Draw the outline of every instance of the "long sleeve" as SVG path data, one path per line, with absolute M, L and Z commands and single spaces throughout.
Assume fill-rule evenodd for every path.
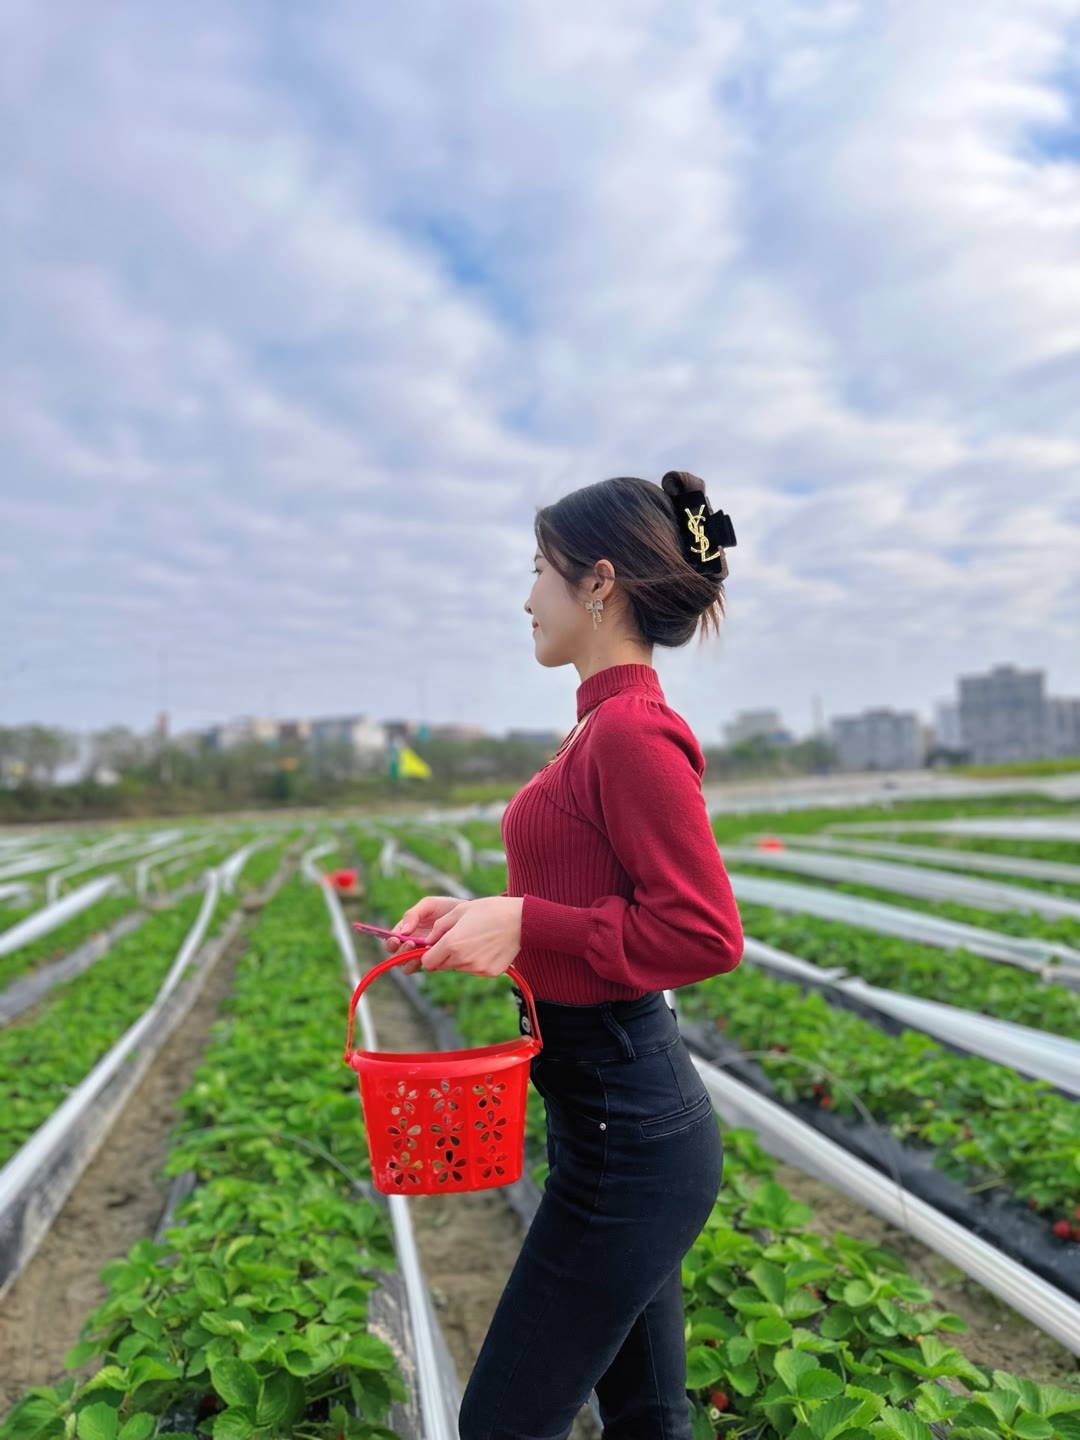
M 663 703 L 637 696 L 632 703 L 606 706 L 596 715 L 587 764 L 583 765 L 579 797 L 583 812 L 604 834 L 633 887 L 633 898 L 606 894 L 587 906 L 561 904 L 526 893 L 522 913 L 522 948 L 539 947 L 579 956 L 602 978 L 626 986 L 651 990 L 677 987 L 736 968 L 744 952 L 742 927 L 731 886 L 713 835 L 700 783 L 705 763 L 698 742 L 685 722 Z

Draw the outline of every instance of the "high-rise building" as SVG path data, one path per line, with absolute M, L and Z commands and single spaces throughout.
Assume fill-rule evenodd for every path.
M 1020 670 L 1011 665 L 998 665 L 987 673 L 963 676 L 958 679 L 960 729 L 964 747 L 975 764 L 1005 763 L 1043 758 L 1048 754 L 1048 726 L 1044 670 Z
M 839 768 L 843 770 L 877 770 L 914 769 L 922 766 L 925 755 L 925 734 L 916 712 L 901 712 L 882 707 L 867 710 L 854 716 L 834 717 L 831 722 L 831 734 Z

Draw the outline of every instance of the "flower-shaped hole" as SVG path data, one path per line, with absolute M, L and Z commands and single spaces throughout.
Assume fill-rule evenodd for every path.
M 481 1177 L 489 1180 L 493 1175 L 501 1178 L 507 1174 L 508 1156 L 504 1153 L 492 1153 L 481 1162 L 480 1167 Z
M 394 1150 L 399 1152 L 404 1149 L 415 1150 L 418 1142 L 416 1138 L 421 1132 L 421 1126 L 415 1125 L 408 1127 L 403 1126 L 388 1126 L 388 1134 L 392 1137 L 391 1142 Z
M 416 1185 L 420 1184 L 422 1165 L 418 1158 L 407 1154 L 397 1158 L 391 1158 L 388 1163 L 388 1171 L 393 1182 L 399 1188 L 403 1187 L 406 1183 Z

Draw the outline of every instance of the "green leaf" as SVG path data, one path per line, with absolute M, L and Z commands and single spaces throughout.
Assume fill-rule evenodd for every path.
M 118 1440 L 147 1440 L 155 1433 L 157 1426 L 157 1418 L 151 1414 L 139 1413 L 131 1416 L 120 1429 Z
M 792 1350 L 785 1350 L 777 1353 L 774 1358 L 774 1363 L 777 1374 L 787 1387 L 788 1393 L 797 1396 L 799 1377 L 819 1368 L 816 1361 L 809 1355 Z
M 1051 1416 L 1080 1411 L 1080 1391 L 1065 1389 L 1052 1383 L 1037 1385 L 1039 1399 L 1038 1410 L 1042 1415 Z
M 260 1389 L 257 1375 L 251 1364 L 235 1359 L 222 1359 L 211 1365 L 211 1378 L 217 1394 L 230 1406 L 238 1406 L 254 1412 L 258 1403 Z
M 755 1344 L 772 1345 L 786 1344 L 791 1338 L 793 1333 L 792 1327 L 787 1321 L 775 1316 L 765 1316 L 752 1320 L 747 1327 L 748 1333 Z
M 883 1437 L 883 1440 L 935 1440 L 928 1426 L 911 1412 L 890 1407 L 886 1407 L 878 1421 L 871 1428 L 874 1437 Z
M 295 1376 L 305 1377 L 314 1373 L 317 1367 L 309 1350 L 297 1348 L 291 1348 L 285 1353 L 283 1362 L 289 1373 Z
M 1018 1416 L 1013 1423 L 1013 1431 L 1020 1440 L 1047 1440 L 1054 1435 L 1054 1427 L 1050 1421 L 1044 1417 L 1029 1413 L 1025 1413 Z
M 759 1388 L 760 1380 L 757 1369 L 753 1362 L 749 1360 L 746 1364 L 729 1369 L 727 1376 L 730 1386 L 740 1394 L 747 1397 L 755 1394 Z
M 79 1412 L 77 1420 L 77 1434 L 80 1440 L 115 1440 L 118 1429 L 118 1417 L 116 1409 L 104 1402 L 96 1402 L 89 1405 Z
M 132 1328 L 154 1340 L 162 1339 L 163 1327 L 161 1320 L 144 1309 L 140 1308 L 131 1318 Z
M 396 1363 L 393 1354 L 385 1343 L 372 1335 L 361 1332 L 350 1339 L 340 1363 L 366 1369 L 379 1370 L 392 1369 Z
M 765 1297 L 777 1306 L 782 1304 L 786 1291 L 786 1281 L 784 1273 L 780 1267 L 760 1260 L 748 1272 L 750 1278 Z
M 264 1380 L 256 1411 L 256 1423 L 258 1427 L 269 1427 L 274 1433 L 288 1433 L 305 1408 L 305 1389 L 300 1379 L 281 1371 L 277 1371 Z
M 99 1353 L 101 1347 L 96 1342 L 90 1341 L 82 1341 L 71 1348 L 64 1357 L 64 1367 L 68 1369 L 78 1369 Z
M 224 1279 L 218 1271 L 208 1266 L 202 1266 L 195 1270 L 194 1281 L 195 1287 L 201 1299 L 207 1304 L 217 1306 L 224 1306 L 227 1302 L 228 1296 Z
M 853 1280 L 844 1285 L 843 1298 L 845 1304 L 854 1309 L 860 1308 L 870 1303 L 873 1297 L 873 1288 L 865 1280 Z
M 223 1411 L 214 1418 L 213 1433 L 215 1440 L 247 1440 L 254 1432 L 255 1427 L 250 1416 L 244 1409 L 230 1408 Z
M 859 1400 L 846 1397 L 836 1397 L 828 1400 L 811 1413 L 809 1427 L 815 1440 L 833 1440 L 849 1427 L 862 1407 Z
M 128 1373 L 128 1386 L 132 1390 L 145 1383 L 152 1381 L 177 1379 L 180 1374 L 179 1368 L 166 1358 L 142 1354 L 132 1361 Z
M 101 1389 L 113 1389 L 125 1394 L 128 1389 L 127 1372 L 116 1365 L 105 1365 L 82 1386 L 81 1394 L 85 1395 Z
M 687 1352 L 687 1364 L 686 1387 L 691 1390 L 699 1390 L 711 1385 L 725 1374 L 727 1368 L 720 1351 L 706 1346 L 691 1346 Z
M 724 1349 L 725 1357 L 732 1366 L 740 1366 L 746 1363 L 753 1351 L 753 1342 L 745 1336 L 735 1336 L 725 1342 Z
M 12 1440 L 31 1440 L 56 1422 L 61 1410 L 60 1404 L 55 1397 L 50 1399 L 43 1395 L 30 1395 L 22 1400 L 8 1416 L 4 1422 L 4 1434 Z
M 801 1400 L 829 1400 L 840 1395 L 844 1388 L 843 1381 L 833 1372 L 823 1367 L 819 1367 L 799 1376 L 797 1394 Z

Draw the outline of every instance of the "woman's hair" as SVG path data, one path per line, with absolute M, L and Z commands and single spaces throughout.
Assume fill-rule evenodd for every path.
M 725 614 L 723 585 L 716 574 L 700 571 L 685 551 L 672 498 L 660 485 L 634 477 L 615 477 L 580 488 L 552 504 L 538 509 L 533 527 L 542 554 L 573 590 L 603 557 L 609 559 L 628 601 L 630 614 L 645 642 L 671 648 L 683 647 L 691 640 L 701 620 L 701 640 L 711 627 L 718 635 L 720 618 Z M 706 515 L 713 513 L 706 500 Z

